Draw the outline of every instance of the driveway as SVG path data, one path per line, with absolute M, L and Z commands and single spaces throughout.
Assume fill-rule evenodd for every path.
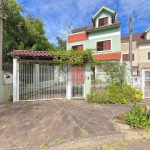
M 32 149 L 46 149 L 44 148 L 51 149 L 52 147 L 56 147 L 61 143 L 75 142 L 78 138 L 82 145 L 84 139 L 100 137 L 109 136 L 109 135 L 115 137 L 119 139 L 120 132 L 116 130 L 112 121 L 113 120 L 117 119 L 118 114 L 122 113 L 130 109 L 130 105 L 108 104 L 88 104 L 83 100 L 73 100 L 69 101 L 63 100 L 51 100 L 47 101 L 38 101 L 26 102 L 8 103 L 4 103 L 0 104 L 0 149 Z

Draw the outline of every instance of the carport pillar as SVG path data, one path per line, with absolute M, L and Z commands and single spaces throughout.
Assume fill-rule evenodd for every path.
M 86 63 L 84 66 L 84 91 L 83 96 L 85 99 L 88 93 L 89 95 L 91 88 L 91 64 L 90 63 Z
M 72 91 L 72 84 L 71 71 L 71 65 L 67 65 L 67 72 L 66 85 L 66 98 L 67 100 L 71 100 L 71 99 L 72 95 L 71 97 L 72 93 L 71 95 Z
M 19 100 L 19 61 L 18 63 L 17 59 L 13 59 L 13 102 L 18 102 Z

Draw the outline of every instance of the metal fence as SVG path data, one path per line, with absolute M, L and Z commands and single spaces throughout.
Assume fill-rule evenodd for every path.
M 66 90 L 67 72 L 67 67 L 59 67 L 59 65 L 54 63 L 44 62 L 39 63 L 31 62 L 20 62 L 19 65 L 19 100 L 45 100 L 54 99 L 65 98 L 66 96 Z M 72 72 L 69 78 L 71 78 L 72 84 L 72 97 L 83 97 L 83 95 L 84 71 L 80 72 L 77 67 L 76 72 Z
M 13 63 L 7 62 L 6 62 L 2 64 L 2 70 L 4 71 L 13 72 Z

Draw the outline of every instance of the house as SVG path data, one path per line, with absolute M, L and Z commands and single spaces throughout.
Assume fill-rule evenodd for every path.
M 104 6 L 101 8 L 93 15 L 92 20 L 92 25 L 82 27 L 74 29 L 71 34 L 68 34 L 67 37 L 67 50 L 72 49 L 80 50 L 81 51 L 87 49 L 92 49 L 93 51 L 94 58 L 101 61 L 107 60 L 108 61 L 120 61 L 121 59 L 121 42 L 120 27 L 121 23 L 116 19 L 116 12 Z M 97 76 L 100 72 L 98 68 L 96 66 L 95 71 L 95 75 Z M 90 17 L 92 16 L 88 16 L 86 17 Z
M 143 92 L 143 96 L 144 98 L 148 98 L 150 97 L 150 93 L 148 89 L 150 88 L 150 51 L 150 28 L 145 31 L 141 33 L 139 33 L 133 34 L 132 39 L 132 63 L 133 69 L 133 86 L 141 88 Z M 125 62 L 129 61 L 129 35 L 127 35 L 121 37 L 121 48 L 122 58 L 121 60 Z

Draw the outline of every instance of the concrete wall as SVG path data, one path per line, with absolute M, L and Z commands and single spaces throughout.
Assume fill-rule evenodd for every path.
M 0 71 L 0 102 L 4 102 L 4 101 L 8 100 L 9 93 L 10 94 L 14 93 L 13 92 L 13 85 L 12 84 L 8 85 L 4 85 L 3 82 L 3 71 Z

